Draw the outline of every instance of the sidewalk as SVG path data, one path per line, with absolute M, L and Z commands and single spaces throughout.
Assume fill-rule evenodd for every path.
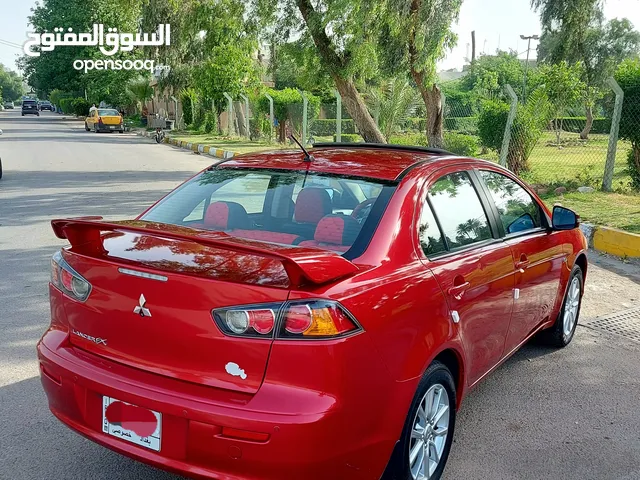
M 214 145 L 187 142 L 175 139 L 165 135 L 164 143 L 203 154 L 207 154 L 215 158 L 226 159 L 234 157 L 237 153 L 233 151 L 218 148 Z M 147 137 L 153 137 L 156 133 L 153 131 L 148 131 L 139 129 L 135 129 L 135 134 Z

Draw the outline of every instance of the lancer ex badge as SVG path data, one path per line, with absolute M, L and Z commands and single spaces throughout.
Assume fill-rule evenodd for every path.
M 152 317 L 151 313 L 149 309 L 145 307 L 146 303 L 146 300 L 143 294 L 141 294 L 139 299 L 139 303 L 140 304 L 135 307 L 133 313 L 138 314 L 142 317 Z

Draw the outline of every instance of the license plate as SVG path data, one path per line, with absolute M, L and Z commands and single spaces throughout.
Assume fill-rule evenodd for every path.
M 110 126 L 110 129 L 115 129 L 116 127 L 117 126 L 112 126 L 114 125 Z
M 161 441 L 161 422 L 162 418 L 160 413 L 124 402 L 104 395 L 103 400 L 102 429 L 104 433 L 130 442 L 155 451 L 160 451 Z

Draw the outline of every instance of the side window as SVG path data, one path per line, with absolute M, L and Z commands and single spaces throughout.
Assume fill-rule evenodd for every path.
M 485 183 L 498 210 L 501 222 L 507 234 L 511 234 L 541 227 L 541 214 L 540 207 L 526 191 L 526 190 L 509 178 L 501 174 L 495 172 L 481 170 L 480 174 Z
M 429 190 L 429 197 L 435 213 L 439 220 L 446 243 L 450 250 L 492 238 L 488 219 L 481 202 L 468 174 L 464 172 L 457 172 L 442 177 L 435 182 Z
M 422 208 L 419 224 L 419 238 L 421 247 L 426 256 L 434 255 L 438 253 L 446 251 L 446 247 L 441 233 L 429 204 L 425 202 Z
M 217 189 L 211 196 L 210 203 L 217 201 L 223 201 L 236 202 L 243 206 L 248 213 L 261 213 L 263 210 L 266 192 L 268 188 L 271 177 L 272 176 L 252 173 L 242 177 L 234 179 Z

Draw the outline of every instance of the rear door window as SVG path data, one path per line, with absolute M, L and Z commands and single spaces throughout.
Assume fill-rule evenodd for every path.
M 541 210 L 538 204 L 527 192 L 524 188 L 511 179 L 504 175 L 491 171 L 481 170 L 480 175 L 489 191 L 491 196 L 498 211 L 500 220 L 504 228 L 506 234 L 512 234 L 540 228 L 541 226 Z
M 450 250 L 491 239 L 492 235 L 487 215 L 467 172 L 456 172 L 439 178 L 429 189 L 429 199 L 440 224 L 446 246 Z

